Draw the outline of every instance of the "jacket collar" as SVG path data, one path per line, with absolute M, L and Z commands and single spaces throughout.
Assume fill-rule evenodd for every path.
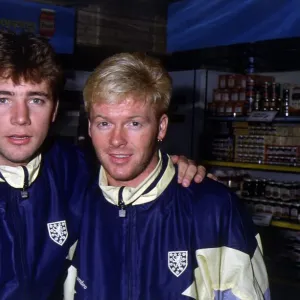
M 128 187 L 123 188 L 122 195 L 123 200 L 126 205 L 132 204 L 133 205 L 143 204 L 154 200 L 164 191 L 171 181 L 175 173 L 175 169 L 173 164 L 169 156 L 162 157 L 161 153 L 159 151 L 159 161 L 156 167 L 143 182 L 139 184 L 136 188 Z M 109 186 L 107 180 L 106 174 L 104 169 L 101 165 L 99 177 L 99 185 L 103 193 L 106 200 L 115 205 L 118 205 L 120 187 Z
M 24 185 L 25 175 L 24 169 L 21 166 L 15 167 L 0 165 L 0 174 L 1 172 L 0 182 L 6 182 L 11 186 L 14 188 L 23 188 Z M 28 163 L 25 167 L 27 169 L 28 173 L 28 182 L 30 186 L 33 182 L 34 182 L 38 175 L 41 163 L 41 154 L 40 154 Z

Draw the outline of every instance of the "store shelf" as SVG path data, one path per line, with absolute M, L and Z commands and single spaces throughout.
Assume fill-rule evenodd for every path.
M 204 161 L 202 162 L 206 165 L 213 166 L 217 166 L 234 168 L 238 168 L 251 169 L 269 171 L 287 172 L 292 173 L 300 173 L 300 167 L 287 166 L 277 165 L 256 164 L 252 163 L 240 163 L 236 162 L 216 161 Z
M 285 229 L 298 230 L 300 231 L 300 224 L 287 221 L 271 220 L 271 221 L 270 225 L 274 227 L 285 228 Z M 254 197 L 244 197 L 242 196 L 240 191 L 237 191 L 236 193 L 239 198 L 245 201 L 259 201 L 263 200 L 267 201 L 267 199 L 256 198 Z M 262 215 L 263 213 L 259 214 Z
M 300 230 L 300 224 L 293 223 L 284 221 L 277 221 L 273 220 L 272 222 L 271 220 L 271 226 L 276 227 L 288 229 L 295 230 Z
M 215 117 L 212 116 L 207 118 L 207 119 L 213 121 L 218 121 L 223 122 L 221 121 L 236 122 L 247 122 L 248 118 L 249 117 L 231 117 L 221 116 L 219 117 L 215 116 Z M 277 117 L 271 122 L 280 123 L 300 123 L 300 117 Z

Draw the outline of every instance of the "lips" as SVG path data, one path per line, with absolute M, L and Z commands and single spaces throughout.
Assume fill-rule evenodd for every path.
M 17 145 L 25 145 L 29 143 L 32 137 L 27 135 L 11 135 L 7 137 L 9 142 L 12 144 Z
M 124 154 L 116 153 L 113 153 L 109 154 L 109 155 L 111 162 L 112 162 L 116 164 L 122 164 L 127 163 L 130 159 L 132 155 L 133 154 Z
M 109 155 L 117 158 L 124 158 L 129 157 L 132 155 L 126 154 L 111 154 Z

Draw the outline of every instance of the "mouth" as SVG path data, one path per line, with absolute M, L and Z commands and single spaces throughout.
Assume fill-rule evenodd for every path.
M 22 135 L 10 135 L 12 136 L 8 136 L 8 138 L 19 140 L 24 140 L 30 138 L 30 136 Z
M 117 164 L 124 164 L 129 162 L 132 155 L 133 154 L 120 154 L 112 153 L 114 154 L 109 154 L 110 160 L 112 163 Z
M 131 156 L 132 155 L 126 154 L 110 154 L 110 156 L 117 158 L 127 158 Z
M 10 143 L 16 145 L 24 145 L 29 143 L 32 137 L 27 135 L 11 135 L 7 137 Z

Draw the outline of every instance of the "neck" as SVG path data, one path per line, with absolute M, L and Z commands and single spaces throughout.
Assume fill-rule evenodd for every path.
M 0 159 L 0 166 L 16 167 L 23 166 L 28 166 L 26 165 L 30 162 L 29 161 L 23 162 L 19 162 L 17 163 L 9 161 L 1 161 Z

